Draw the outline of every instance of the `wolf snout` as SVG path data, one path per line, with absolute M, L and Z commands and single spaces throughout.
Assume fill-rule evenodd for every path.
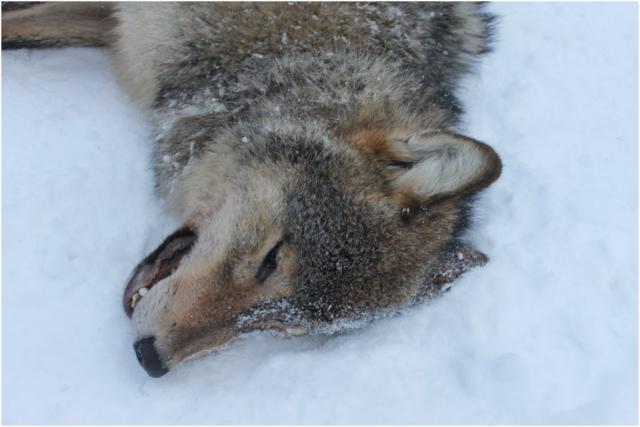
M 164 365 L 154 344 L 155 342 L 155 337 L 150 337 L 144 338 L 134 343 L 134 349 L 138 360 L 141 365 L 151 377 L 158 377 L 162 376 L 168 372 L 168 370 Z

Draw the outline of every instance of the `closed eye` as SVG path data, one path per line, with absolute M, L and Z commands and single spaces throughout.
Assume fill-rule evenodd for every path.
M 280 241 L 273 247 L 265 257 L 255 276 L 258 282 L 262 283 L 277 269 L 278 265 L 278 252 L 281 245 L 283 241 Z

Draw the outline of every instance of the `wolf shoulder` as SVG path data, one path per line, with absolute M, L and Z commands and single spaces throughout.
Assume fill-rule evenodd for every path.
M 155 102 L 154 95 L 168 84 L 179 90 L 187 90 L 200 80 L 223 79 L 262 65 L 268 66 L 271 61 L 287 56 L 317 52 L 324 56 L 348 50 L 403 62 L 408 70 L 429 70 L 425 78 L 444 83 L 464 71 L 475 55 L 483 53 L 489 46 L 491 16 L 484 12 L 484 5 L 473 3 L 306 3 L 164 2 L 130 2 L 116 6 L 115 51 L 116 64 L 125 86 L 145 105 Z

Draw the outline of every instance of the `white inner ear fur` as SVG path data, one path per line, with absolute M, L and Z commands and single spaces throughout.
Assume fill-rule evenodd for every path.
M 462 193 L 470 190 L 478 191 L 493 182 L 500 172 L 500 162 L 496 153 L 488 146 L 472 139 L 463 136 L 445 132 L 422 133 L 412 137 L 405 143 L 410 157 L 414 163 L 411 168 L 397 176 L 394 184 L 400 188 L 411 190 L 417 197 L 426 198 L 446 194 Z

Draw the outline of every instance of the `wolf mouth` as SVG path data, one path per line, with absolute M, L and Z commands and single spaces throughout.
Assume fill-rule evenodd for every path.
M 127 315 L 131 317 L 135 308 L 138 303 L 154 285 L 173 274 L 180 264 L 181 260 L 189 253 L 194 244 L 197 239 L 196 233 L 187 226 L 178 230 L 164 240 L 164 242 L 136 266 L 127 284 L 123 297 L 123 307 Z

